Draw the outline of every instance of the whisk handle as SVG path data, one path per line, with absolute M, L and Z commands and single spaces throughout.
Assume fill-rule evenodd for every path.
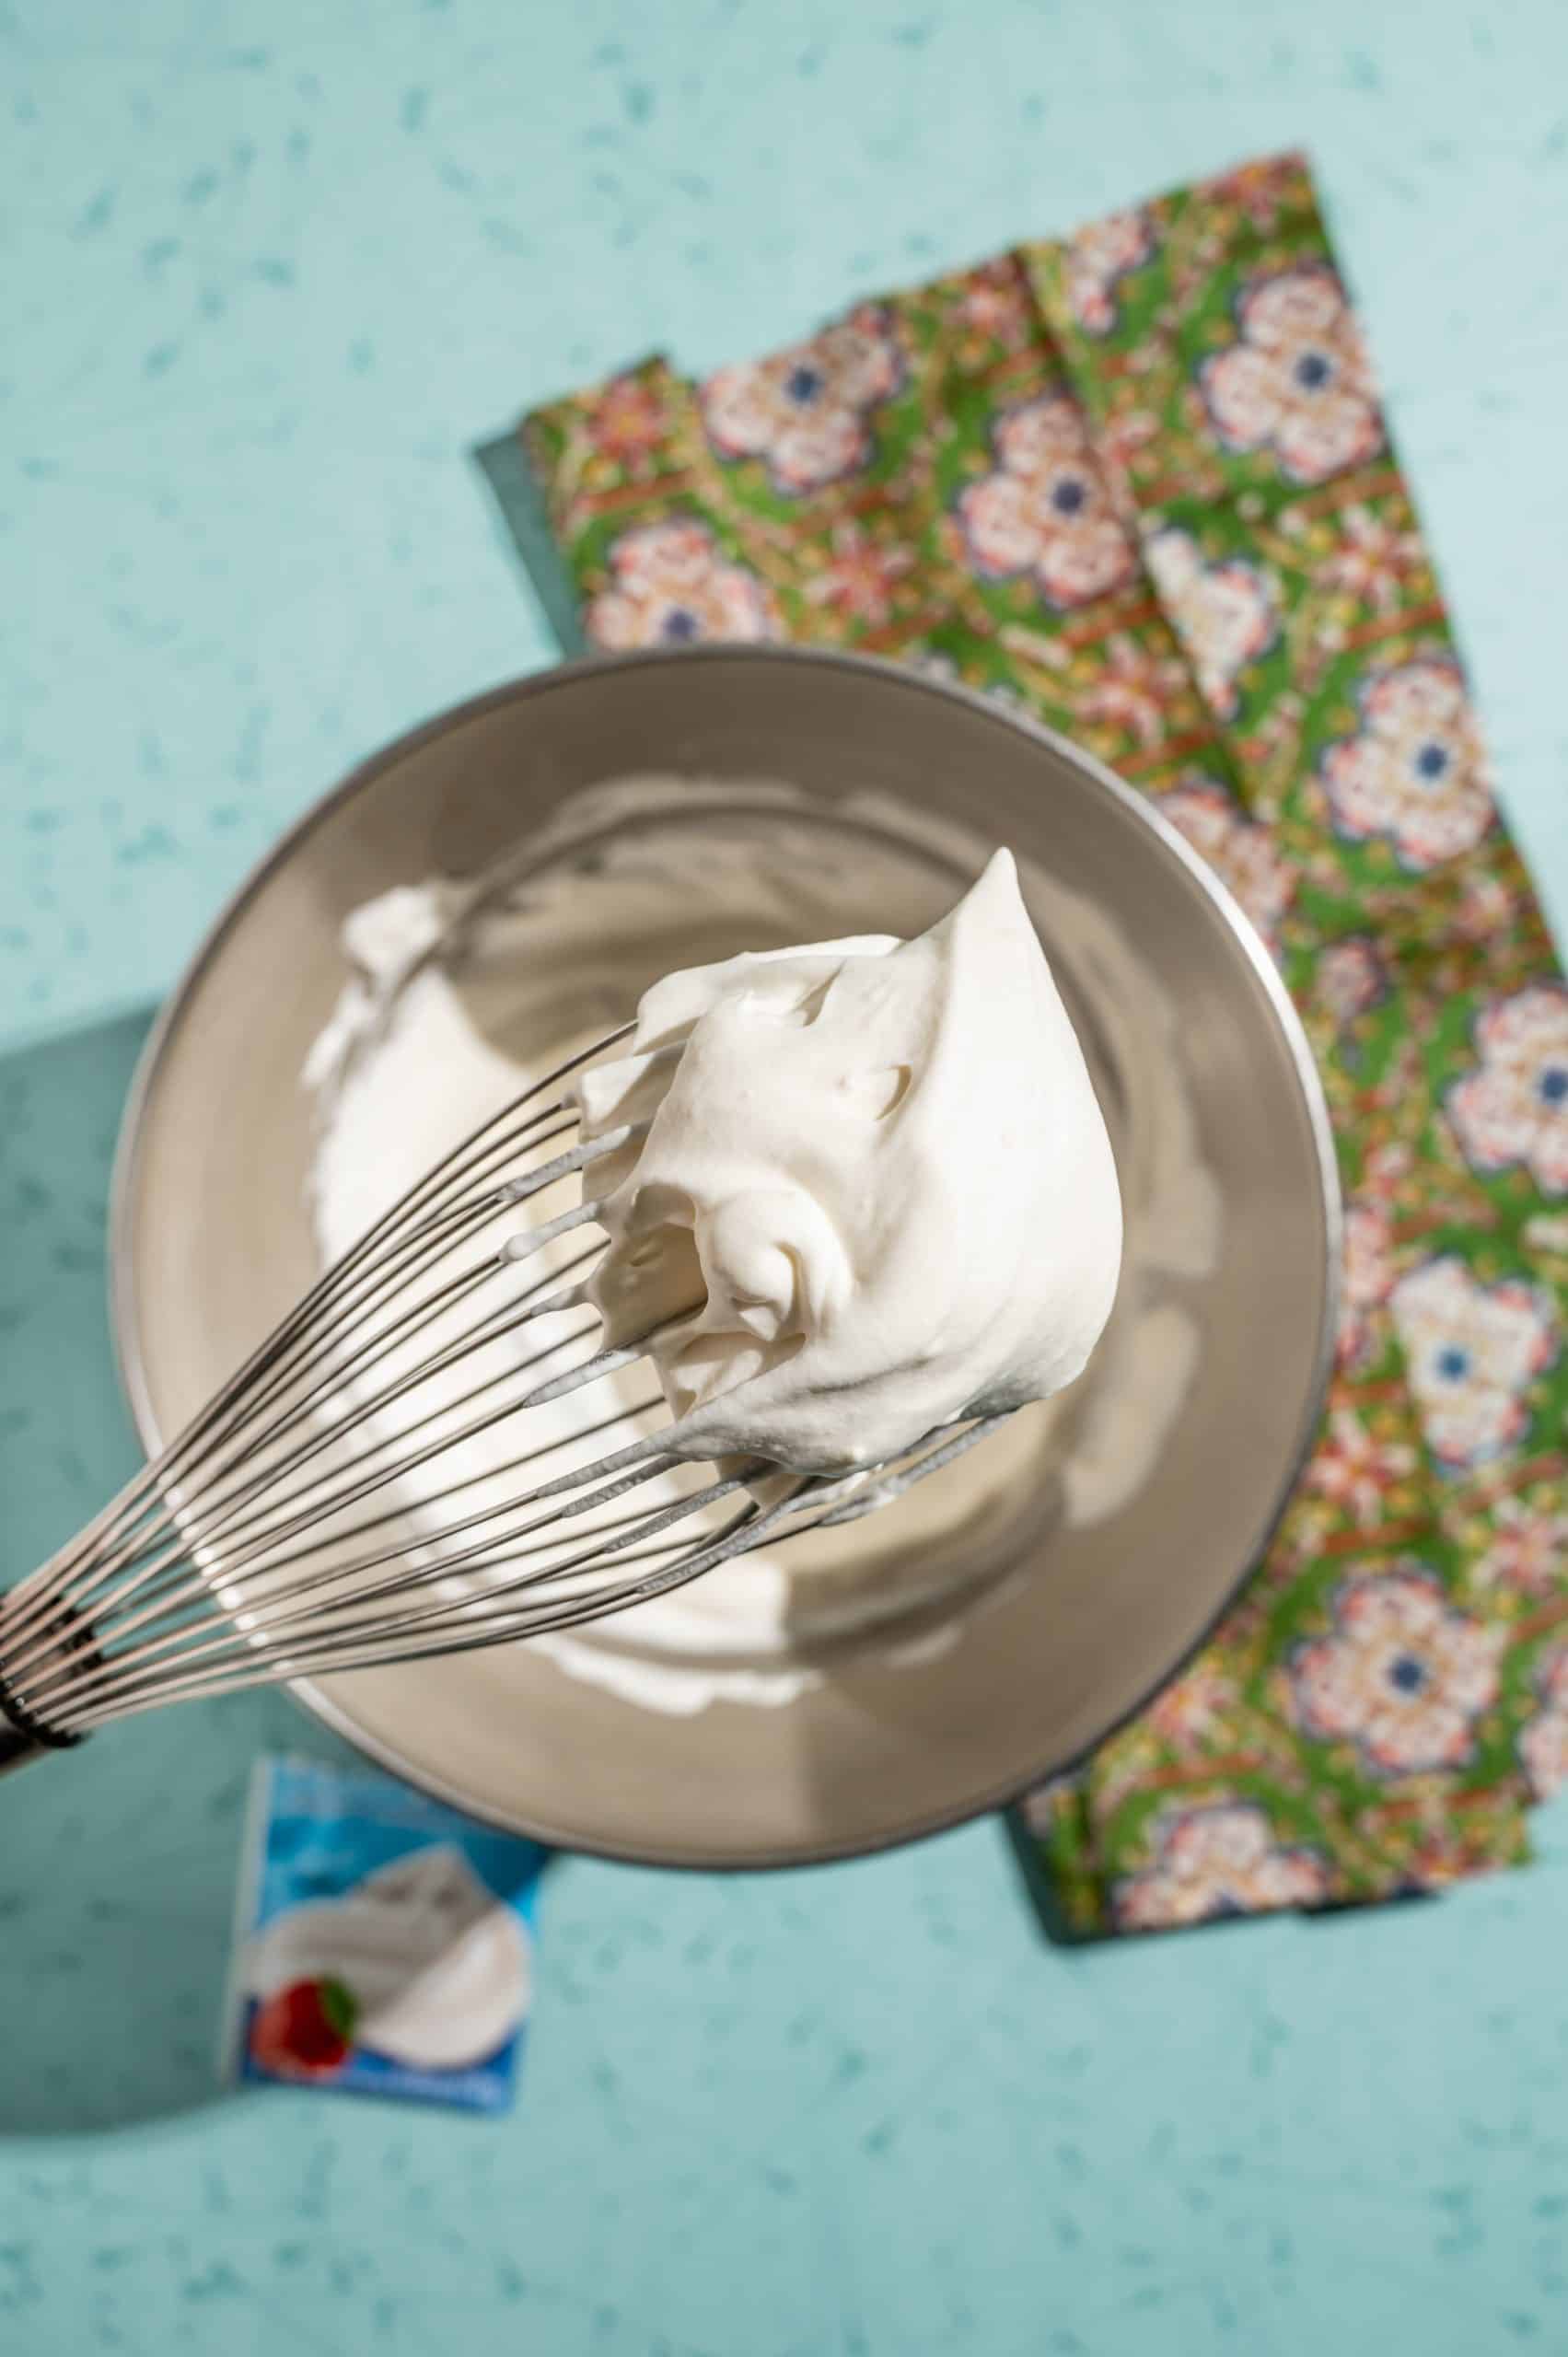
M 41 1740 L 0 1713 L 0 1778 L 58 1747 Z
M 8 1662 L 4 1607 L 12 1599 L 0 1596 L 0 1777 L 50 1751 L 73 1747 L 80 1737 L 53 1729 L 29 1711 L 7 1674 Z M 92 1644 L 92 1633 L 79 1614 L 64 1608 L 54 1614 L 52 1634 L 68 1651 L 81 1650 Z

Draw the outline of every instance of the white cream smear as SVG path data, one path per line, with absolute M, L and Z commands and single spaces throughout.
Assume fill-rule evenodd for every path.
M 261 1999 L 300 1979 L 331 1975 L 343 1980 L 356 2000 L 355 2043 L 416 2070 L 467 2069 L 494 2052 L 523 2019 L 529 1995 L 528 1944 L 516 1912 L 494 1897 L 457 1850 L 438 1842 L 377 1869 L 340 1898 L 291 1908 L 258 1933 L 245 1958 L 245 1986 Z
M 1117 1155 L 1075 1037 L 1005 857 L 932 930 L 975 860 L 972 842 L 862 799 L 824 815 L 787 790 L 645 779 L 581 796 L 516 882 L 482 890 L 436 880 L 391 892 L 354 913 L 344 931 L 354 978 L 308 1067 L 323 1116 L 312 1194 L 323 1261 L 338 1255 L 463 1136 L 562 1059 L 639 1016 L 632 1040 L 583 1081 L 585 1129 L 648 1126 L 591 1175 L 612 1243 L 595 1288 L 613 1337 L 667 1321 L 650 1348 L 690 1455 L 756 1454 L 814 1471 L 879 1459 L 956 1417 L 1050 1393 L 964 1457 L 863 1520 L 764 1549 L 592 1628 L 533 1641 L 571 1670 L 651 1707 L 687 1712 L 719 1699 L 780 1703 L 831 1673 L 830 1644 L 845 1638 L 926 1654 L 1000 1573 L 1044 1550 L 1052 1521 L 1109 1517 L 1150 1476 L 1195 1375 L 1202 1340 L 1181 1286 L 1214 1265 L 1219 1195 L 1194 1138 L 1172 1018 L 1153 975 L 1102 912 L 1029 872 L 1027 895 L 1061 973 L 1073 979 Z M 463 1441 L 439 1463 L 479 1501 L 515 1445 L 494 1433 Z M 529 1411 L 530 1442 L 553 1416 L 565 1441 L 586 1420 L 580 1399 Z M 628 1410 L 649 1396 L 645 1364 L 606 1379 Z M 1121 1227 L 1117 1162 L 1128 1237 L 1114 1310 Z M 1111 1310 L 1087 1376 L 1074 1382 Z

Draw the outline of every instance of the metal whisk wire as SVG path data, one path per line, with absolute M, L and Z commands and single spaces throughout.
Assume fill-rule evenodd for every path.
M 602 1208 L 584 1185 L 584 1200 L 465 1257 L 488 1227 L 633 1142 L 636 1124 L 585 1140 L 571 1098 L 549 1093 L 627 1038 L 630 1025 L 568 1059 L 474 1130 L 327 1271 L 213 1399 L 82 1532 L 0 1602 L 0 1768 L 166 1702 L 525 1638 L 625 1609 L 768 1541 L 860 1516 L 948 1462 L 1004 1420 L 993 1416 L 941 1427 L 893 1463 L 849 1477 L 779 1477 L 760 1459 L 719 1469 L 688 1463 L 663 1445 L 669 1416 L 658 1388 L 557 1430 L 528 1433 L 528 1416 L 637 1364 L 644 1349 L 595 1345 L 600 1324 L 584 1286 L 606 1238 L 575 1240 Z M 516 1418 L 524 1446 L 463 1470 L 461 1452 Z M 410 1527 L 407 1478 L 444 1457 L 459 1460 L 418 1490 L 418 1525 Z M 452 1392 L 441 1379 L 470 1367 L 475 1379 Z M 523 1264 L 538 1257 L 543 1273 L 518 1280 Z

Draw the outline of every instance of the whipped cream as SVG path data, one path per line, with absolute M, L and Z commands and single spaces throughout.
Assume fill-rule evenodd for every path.
M 254 1940 L 247 1958 L 245 1982 L 250 1992 L 261 1999 L 296 1980 L 330 1975 L 344 1983 L 356 2001 L 355 2043 L 417 2071 L 455 2071 L 469 2068 L 494 2053 L 524 2018 L 530 1995 L 527 1937 L 515 1911 L 497 1899 L 456 1848 L 436 1842 L 377 1868 L 342 1898 L 298 1906 L 274 1919 Z
M 956 908 L 914 940 L 878 935 L 753 954 L 669 975 L 643 994 L 630 1051 L 579 1076 L 583 1135 L 634 1134 L 587 1174 L 610 1245 L 588 1286 L 612 1346 L 645 1341 L 678 1421 L 667 1445 L 681 1457 L 759 1456 L 800 1472 L 838 1473 L 893 1457 L 941 1426 L 1050 1398 L 1080 1376 L 1111 1311 L 1123 1231 L 1115 1158 L 1082 1052 L 1020 894 L 1012 855 L 1000 850 Z
M 989 848 L 950 822 L 921 818 L 872 794 L 848 796 L 830 813 L 790 786 L 653 776 L 618 780 L 575 797 L 498 871 L 475 882 L 436 876 L 392 890 L 353 913 L 343 930 L 349 978 L 305 1074 L 319 1113 L 309 1199 L 323 1264 L 334 1260 L 448 1150 L 539 1075 L 603 1038 L 685 969 L 787 963 L 800 942 L 831 940 L 835 958 L 865 955 L 885 970 L 897 946 L 931 930 Z M 462 1657 L 477 1710 L 505 1711 L 517 1698 L 520 1654 L 545 1652 L 563 1669 L 640 1706 L 683 1715 L 720 1703 L 781 1707 L 871 1645 L 889 1663 L 959 1640 L 969 1615 L 1010 1575 L 1047 1576 L 1052 1529 L 1112 1517 L 1153 1475 L 1194 1379 L 1202 1346 L 1194 1289 L 1219 1252 L 1222 1202 L 1191 1116 L 1182 1037 L 1153 970 L 1107 912 L 1031 867 L 1023 885 L 1086 1051 L 1114 1147 L 1127 1223 L 1122 1273 L 1108 1327 L 1081 1381 L 1020 1410 L 981 1446 L 868 1516 L 758 1549 L 711 1575 L 581 1629 Z M 405 1485 L 412 1529 L 440 1522 L 424 1494 L 461 1480 L 473 1511 L 505 1501 L 514 1444 L 504 1426 L 476 1434 Z M 530 1436 L 571 1445 L 584 1416 L 579 1396 L 531 1411 Z M 615 1374 L 600 1388 L 627 1411 L 658 1387 L 645 1365 Z M 568 1180 L 528 1207 L 534 1221 L 571 1207 L 577 1190 Z M 965 1154 L 994 1152 L 998 1109 L 989 1101 Z M 692 1477 L 686 1468 L 646 1485 L 647 1503 L 672 1502 Z M 645 1113 L 668 1092 L 650 1078 Z M 473 1377 L 451 1371 L 454 1401 Z

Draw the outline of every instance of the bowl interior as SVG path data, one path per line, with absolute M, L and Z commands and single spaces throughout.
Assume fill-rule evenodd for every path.
M 1262 948 L 1191 857 L 1133 795 L 1057 740 L 984 704 L 885 666 L 784 650 L 718 649 L 565 668 L 465 706 L 370 762 L 296 829 L 247 886 L 194 964 L 150 1047 L 123 1140 L 115 1218 L 116 1320 L 132 1401 L 149 1447 L 196 1410 L 317 1273 L 305 1198 L 312 1116 L 301 1068 L 344 982 L 339 931 L 349 911 L 393 884 L 482 873 L 582 790 L 636 773 L 783 781 L 830 806 L 868 793 L 1003 842 L 1109 912 L 1139 943 L 1181 1020 L 1182 1056 L 1199 1134 L 1222 1193 L 1221 1249 L 1214 1270 L 1191 1284 L 1203 1353 L 1153 1479 L 1104 1521 L 1053 1534 L 1039 1573 L 998 1592 L 944 1651 L 900 1663 L 846 1653 L 826 1681 L 782 1709 L 723 1701 L 685 1717 L 639 1708 L 536 1655 L 505 1669 L 482 1653 L 317 1682 L 303 1696 L 376 1757 L 473 1812 L 572 1846 L 678 1864 L 759 1864 L 846 1853 L 924 1831 L 1008 1798 L 1082 1755 L 1157 1687 L 1211 1624 L 1260 1550 L 1316 1426 L 1332 1326 L 1337 1212 L 1326 1120 L 1303 1038 Z

